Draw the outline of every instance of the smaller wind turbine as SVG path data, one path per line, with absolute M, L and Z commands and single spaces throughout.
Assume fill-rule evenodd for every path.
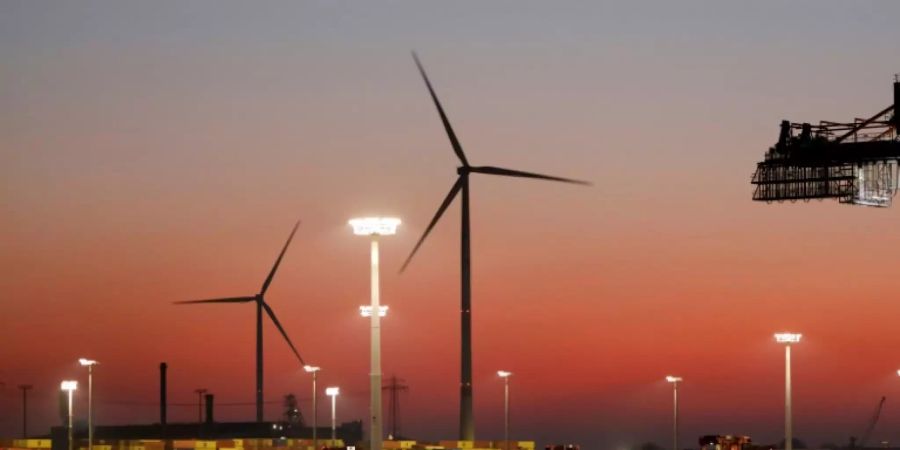
M 265 301 L 264 296 L 269 287 L 286 251 L 292 240 L 300 223 L 299 220 L 295 225 L 278 257 L 263 284 L 259 293 L 253 296 L 222 298 L 200 300 L 180 301 L 174 304 L 199 304 L 222 303 L 256 303 L 256 418 L 257 422 L 263 422 L 263 354 L 262 345 L 263 335 L 262 331 L 263 311 L 268 315 L 302 365 L 306 364 L 283 328 L 272 309 Z

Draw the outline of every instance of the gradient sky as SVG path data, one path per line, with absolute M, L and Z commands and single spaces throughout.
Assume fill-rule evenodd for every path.
M 472 164 L 495 165 L 593 180 L 593 189 L 521 179 L 472 178 L 475 430 L 481 439 L 502 437 L 502 386 L 494 371 L 513 370 L 513 436 L 541 441 L 572 441 L 610 450 L 642 441 L 668 442 L 671 393 L 662 376 L 672 372 L 684 376 L 682 444 L 691 446 L 700 434 L 739 433 L 770 443 L 782 436 L 783 361 L 771 333 L 789 328 L 806 334 L 795 355 L 795 435 L 815 446 L 861 433 L 880 396 L 889 398 L 874 440 L 900 441 L 900 355 L 897 209 L 854 208 L 830 202 L 767 205 L 751 201 L 753 165 L 777 138 L 779 120 L 843 120 L 870 115 L 890 104 L 892 74 L 900 70 L 900 2 L 335 2 L 45 2 L 5 0 L 0 7 L 0 299 L 0 436 L 19 433 L 19 383 L 34 384 L 31 429 L 42 430 L 55 422 L 58 381 L 85 373 L 73 364 L 80 355 L 101 360 L 95 381 L 99 424 L 157 421 L 157 364 L 169 362 L 171 402 L 193 405 L 193 388 L 208 387 L 222 404 L 216 417 L 241 421 L 253 417 L 253 306 L 174 307 L 171 301 L 256 293 L 295 219 L 304 220 L 267 298 L 308 361 L 322 366 L 322 385 L 340 385 L 339 418 L 363 418 L 367 409 L 368 329 L 356 310 L 368 297 L 367 243 L 351 234 L 345 220 L 358 215 L 393 214 L 405 220 L 399 235 L 383 241 L 383 301 L 392 307 L 383 327 L 384 372 L 405 378 L 411 387 L 402 404 L 404 432 L 424 439 L 456 436 L 458 391 L 459 209 L 455 204 L 405 274 L 395 272 L 454 180 L 456 161 L 408 51 L 418 49 Z M 308 418 L 309 382 L 272 326 L 266 323 L 266 399 L 297 392 Z M 194 406 L 172 406 L 169 420 L 194 420 Z

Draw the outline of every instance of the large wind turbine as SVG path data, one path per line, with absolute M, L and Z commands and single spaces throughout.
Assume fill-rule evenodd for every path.
M 583 181 L 490 166 L 474 166 L 470 165 L 417 55 L 413 52 L 413 57 L 420 73 L 423 78 L 439 114 L 453 149 L 461 164 L 457 169 L 458 177 L 428 226 L 403 265 L 401 271 L 405 270 L 411 260 L 457 194 L 462 193 L 461 216 L 461 367 L 459 439 L 464 440 L 474 440 L 471 332 L 471 270 L 469 200 L 469 175 L 474 173 L 546 180 L 587 185 L 591 184 Z
M 227 303 L 256 303 L 256 422 L 263 422 L 263 349 L 262 345 L 263 335 L 262 329 L 263 311 L 267 314 L 286 341 L 302 365 L 306 365 L 305 362 L 281 325 L 272 309 L 265 301 L 264 296 L 300 223 L 299 220 L 295 225 L 290 235 L 263 284 L 259 293 L 253 296 L 184 301 L 176 302 L 176 304 Z

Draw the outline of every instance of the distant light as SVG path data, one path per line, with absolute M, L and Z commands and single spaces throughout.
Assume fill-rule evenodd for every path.
M 353 228 L 354 234 L 359 235 L 394 235 L 398 226 L 402 221 L 397 218 L 392 218 L 368 217 L 366 218 L 359 218 L 350 220 L 349 223 Z
M 73 391 L 77 389 L 77 381 L 69 380 L 65 381 L 63 381 L 60 386 L 63 391 Z
M 682 382 L 684 378 L 675 376 L 668 375 L 670 376 L 666 376 L 666 381 L 671 383 L 675 383 Z
M 775 337 L 778 343 L 799 343 L 802 336 L 802 334 L 796 333 L 791 333 L 786 332 L 782 333 L 775 333 Z
M 897 371 L 898 376 L 900 376 L 900 370 Z
M 368 305 L 360 306 L 360 313 L 362 317 L 371 317 L 372 313 L 372 306 Z M 379 308 L 379 317 L 385 317 L 388 310 L 388 306 L 382 304 Z
M 512 375 L 512 372 L 500 370 L 497 373 L 498 376 L 504 378 L 506 378 Z
M 94 360 L 84 359 L 86 358 L 80 358 L 78 361 L 81 366 L 90 366 L 98 364 L 98 362 Z
M 325 389 L 325 391 L 326 395 L 331 396 L 335 396 L 339 395 L 339 387 L 329 387 Z
M 309 373 L 313 373 L 318 371 L 321 370 L 320 367 L 316 366 L 306 365 L 303 367 L 305 371 Z

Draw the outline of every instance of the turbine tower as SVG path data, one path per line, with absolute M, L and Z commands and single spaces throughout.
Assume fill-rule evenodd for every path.
M 256 422 L 263 422 L 263 351 L 262 346 L 263 334 L 262 330 L 263 310 L 267 314 L 284 338 L 302 366 L 305 362 L 283 328 L 272 309 L 265 301 L 264 296 L 268 289 L 286 251 L 292 240 L 300 222 L 298 221 L 295 225 L 266 279 L 265 280 L 259 293 L 253 296 L 221 298 L 201 300 L 179 301 L 174 304 L 199 304 L 222 303 L 256 303 Z
M 462 196 L 461 213 L 461 365 L 459 439 L 464 440 L 474 440 L 471 332 L 471 264 L 469 198 L 469 175 L 473 173 L 555 181 L 586 185 L 591 185 L 588 182 L 491 166 L 474 166 L 470 165 L 417 55 L 413 53 L 414 60 L 432 98 L 454 151 L 461 164 L 457 169 L 458 177 L 428 226 L 401 268 L 401 273 L 405 270 L 416 253 L 445 211 L 460 192 Z

